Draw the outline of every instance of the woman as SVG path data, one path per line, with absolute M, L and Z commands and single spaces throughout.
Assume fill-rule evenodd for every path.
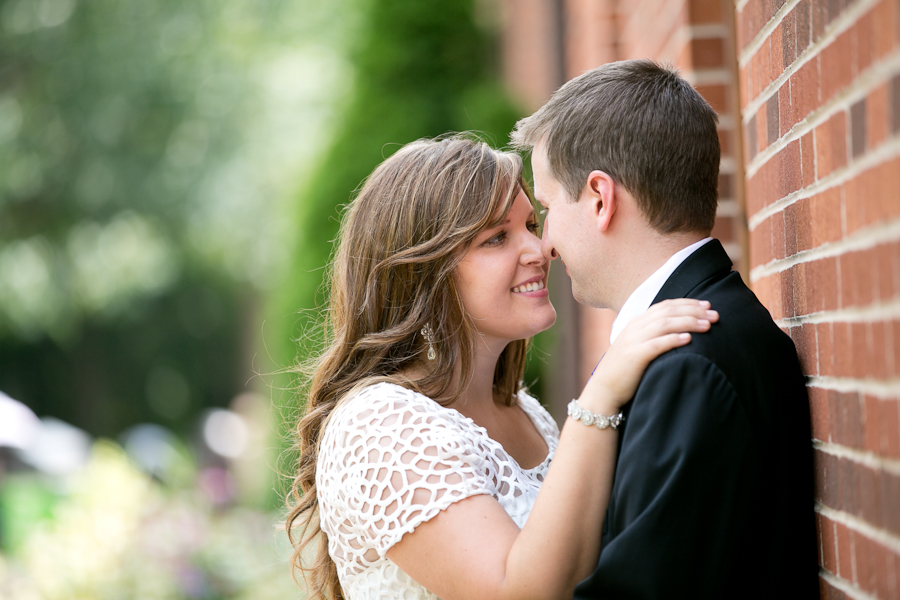
M 287 527 L 301 526 L 292 562 L 305 573 L 312 596 L 340 598 L 544 599 L 567 596 L 596 564 L 602 521 L 611 488 L 617 440 L 616 431 L 567 422 L 561 435 L 545 410 L 521 386 L 528 338 L 552 325 L 556 318 L 546 287 L 549 262 L 541 251 L 539 226 L 523 180 L 521 159 L 466 138 L 410 143 L 380 165 L 367 180 L 343 220 L 338 251 L 332 264 L 327 349 L 316 363 L 309 386 L 307 412 L 298 425 L 301 455 Z M 633 394 L 645 366 L 660 353 L 689 341 L 688 331 L 705 331 L 716 317 L 703 302 L 681 300 L 657 306 L 631 324 L 611 348 L 577 402 L 580 411 L 612 418 Z

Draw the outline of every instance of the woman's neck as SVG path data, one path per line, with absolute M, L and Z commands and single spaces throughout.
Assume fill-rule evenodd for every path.
M 497 364 L 502 348 L 499 352 L 483 343 L 477 343 L 473 360 L 473 370 L 472 377 L 468 385 L 459 398 L 449 406 L 478 422 L 473 415 L 482 414 L 493 409 L 497 400 L 494 396 L 493 382 Z

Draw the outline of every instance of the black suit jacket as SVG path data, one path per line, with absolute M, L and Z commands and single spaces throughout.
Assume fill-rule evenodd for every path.
M 674 271 L 653 302 L 682 297 L 709 300 L 721 318 L 706 334 L 693 334 L 691 343 L 661 356 L 650 364 L 632 401 L 624 408 L 626 420 L 620 434 L 616 472 L 596 571 L 576 587 L 576 599 L 749 598 L 818 598 L 817 555 L 814 516 L 812 453 L 808 401 L 803 377 L 793 344 L 742 281 L 720 243 L 715 239 L 697 250 Z

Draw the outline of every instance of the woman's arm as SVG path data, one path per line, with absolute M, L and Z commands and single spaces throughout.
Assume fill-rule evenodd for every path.
M 528 521 L 520 531 L 498 502 L 486 494 L 463 499 L 406 535 L 386 553 L 389 558 L 414 579 L 445 600 L 498 599 L 516 600 L 570 598 L 576 584 L 592 572 L 597 563 L 603 520 L 611 493 L 618 434 L 614 429 L 599 430 L 568 419 L 563 429 L 557 450 Z M 659 303 L 631 322 L 604 357 L 581 396 L 578 404 L 594 413 L 613 415 L 631 398 L 647 365 L 660 354 L 690 342 L 683 332 L 705 332 L 718 317 L 715 312 L 708 312 L 709 303 L 686 299 Z M 428 497 L 414 498 L 427 505 Z

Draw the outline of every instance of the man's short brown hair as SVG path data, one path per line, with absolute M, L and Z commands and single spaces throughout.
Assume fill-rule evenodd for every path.
M 715 220 L 720 150 L 716 128 L 717 115 L 700 94 L 675 71 L 648 60 L 632 60 L 606 64 L 587 72 L 563 85 L 544 106 L 532 115 L 519 121 L 511 135 L 513 146 L 529 150 L 542 141 L 552 173 L 573 200 L 578 199 L 591 171 L 602 170 L 630 192 L 653 228 L 663 233 L 686 232 L 711 232 Z

